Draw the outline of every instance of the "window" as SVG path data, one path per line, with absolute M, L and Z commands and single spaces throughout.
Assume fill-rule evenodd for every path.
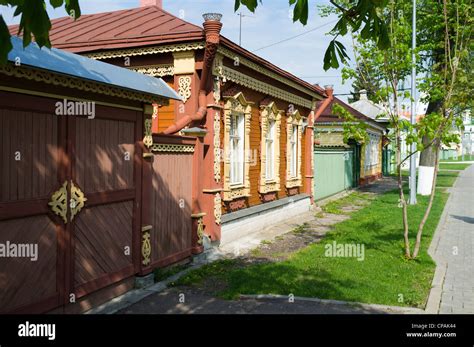
M 275 192 L 280 190 L 280 178 L 279 174 L 280 166 L 280 144 L 281 122 L 281 114 L 283 111 L 279 110 L 274 102 L 267 99 L 260 103 L 261 110 L 260 114 L 261 124 L 261 136 L 260 155 L 261 161 L 260 165 L 259 193 L 264 194 L 271 192 Z
M 266 136 L 265 140 L 266 146 L 266 180 L 273 180 L 275 175 L 274 168 L 275 160 L 275 121 L 271 120 L 268 123 L 268 127 Z
M 378 165 L 379 157 L 379 149 L 380 137 L 376 135 L 370 134 L 369 135 L 369 140 L 366 145 L 365 148 L 365 163 L 364 167 L 368 169 Z
M 233 185 L 239 185 L 243 184 L 244 168 L 244 120 L 245 118 L 243 114 L 232 114 L 230 118 L 230 142 L 229 146 L 230 150 L 230 163 L 231 167 L 230 174 L 230 183 Z
M 252 110 L 251 103 L 246 100 L 242 92 L 238 92 L 233 96 L 224 96 L 225 101 L 224 110 L 224 129 L 223 180 L 223 201 L 229 201 L 250 196 L 250 173 L 249 169 L 250 165 L 250 123 Z M 221 164 L 215 161 L 214 164 L 216 166 Z
M 302 167 L 302 137 L 303 119 L 298 110 L 288 114 L 287 123 L 287 171 L 286 188 L 302 187 L 301 165 Z
M 298 126 L 294 125 L 293 124 L 291 128 L 290 145 L 291 149 L 290 156 L 290 177 L 294 178 L 295 177 L 297 176 L 298 152 L 298 146 L 297 148 L 298 142 Z

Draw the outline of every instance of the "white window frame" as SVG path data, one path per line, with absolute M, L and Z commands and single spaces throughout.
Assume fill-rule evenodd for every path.
M 267 133 L 265 139 L 266 152 L 265 175 L 266 181 L 270 181 L 274 180 L 275 176 L 275 139 L 276 141 L 275 134 L 276 134 L 275 127 L 276 122 L 272 120 L 268 120 L 268 126 Z
M 288 113 L 287 118 L 287 169 L 286 186 L 287 188 L 300 187 L 302 186 L 302 176 L 301 172 L 302 160 L 302 144 L 303 122 L 303 118 L 297 109 L 292 113 Z M 293 137 L 296 131 L 296 139 Z
M 280 149 L 281 119 L 283 111 L 279 110 L 274 102 L 267 99 L 262 102 L 260 106 L 261 110 L 260 114 L 261 124 L 261 143 L 260 158 L 261 164 L 259 188 L 259 192 L 263 194 L 280 190 Z M 270 140 L 272 143 L 272 151 L 268 151 L 268 144 Z M 270 124 L 273 124 L 273 129 L 270 129 Z
M 291 147 L 290 154 L 290 178 L 297 178 L 298 174 L 298 126 L 296 125 L 291 125 L 290 144 L 290 149 Z
M 250 159 L 250 124 L 252 109 L 252 103 L 246 100 L 242 92 L 239 92 L 233 96 L 225 96 L 224 113 L 224 156 L 223 201 L 231 201 L 235 199 L 250 196 L 250 179 L 249 175 Z M 240 117 L 237 128 L 238 144 L 238 148 L 233 148 L 231 137 L 232 117 Z
M 245 115 L 241 113 L 231 113 L 230 131 L 229 135 L 230 139 L 229 143 L 230 155 L 230 184 L 234 186 L 237 185 L 244 185 L 245 150 L 244 152 L 245 133 L 245 129 L 244 125 L 245 121 Z M 233 130 L 233 125 L 237 127 Z
M 366 170 L 367 170 L 371 169 L 375 167 L 379 164 L 379 160 L 380 150 L 379 151 L 380 139 L 381 139 L 379 135 L 371 134 L 369 134 L 369 139 L 366 144 L 365 147 L 365 151 L 364 166 Z

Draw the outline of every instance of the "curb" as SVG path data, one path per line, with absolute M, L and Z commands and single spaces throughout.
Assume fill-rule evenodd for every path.
M 411 307 L 406 307 L 392 306 L 376 304 L 370 304 L 357 302 L 336 300 L 294 296 L 294 300 L 297 301 L 312 302 L 329 305 L 355 306 L 367 309 L 379 309 L 388 311 L 392 311 L 395 313 L 424 314 L 427 313 L 422 309 Z M 257 295 L 240 295 L 240 300 L 288 300 L 288 296 L 284 295 L 266 294 L 259 294 Z
M 83 313 L 84 314 L 114 314 L 136 303 L 153 294 L 161 292 L 165 290 L 171 282 L 174 282 L 191 271 L 201 267 L 205 264 L 197 264 L 199 265 L 194 265 L 162 281 L 153 284 L 147 287 L 132 290 L 120 296 L 113 298 L 105 303 Z
M 428 250 L 428 253 L 435 262 L 436 264 L 436 270 L 432 282 L 430 291 L 425 308 L 425 312 L 429 314 L 438 314 L 440 306 L 443 286 L 448 265 L 446 261 L 442 256 L 437 254 L 438 249 L 441 237 L 447 232 L 445 227 L 448 215 L 449 206 L 452 200 L 453 193 L 451 191 L 441 217 Z M 452 187 L 453 188 L 457 187 L 459 175 Z

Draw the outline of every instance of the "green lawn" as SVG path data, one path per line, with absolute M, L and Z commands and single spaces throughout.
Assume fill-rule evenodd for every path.
M 398 206 L 398 193 L 391 192 L 377 197 L 366 207 L 352 214 L 350 219 L 336 225 L 321 243 L 312 245 L 296 253 L 287 260 L 279 262 L 244 265 L 237 260 L 229 260 L 219 261 L 192 272 L 178 281 L 176 285 L 199 285 L 204 280 L 220 284 L 215 294 L 226 299 L 236 298 L 240 294 L 276 294 L 333 299 L 390 305 L 423 307 L 427 298 L 435 268 L 435 264 L 426 252 L 449 194 L 439 191 L 435 200 L 431 214 L 426 226 L 419 258 L 415 261 L 409 261 L 404 258 L 401 210 Z M 365 260 L 359 261 L 355 258 L 329 257 L 325 256 L 325 245 L 334 241 L 340 244 L 359 244 L 365 246 Z M 418 196 L 418 205 L 409 207 L 409 215 L 413 230 L 420 220 L 427 203 L 427 198 Z M 414 243 L 415 232 L 411 231 L 411 238 Z
M 442 162 L 457 162 L 462 161 L 462 156 L 458 156 L 458 158 L 457 159 L 453 159 L 439 160 Z M 464 161 L 474 161 L 474 155 L 464 155 Z
M 459 174 L 459 172 L 453 171 L 442 171 L 442 170 L 438 172 L 437 182 L 436 187 L 441 187 L 443 188 L 448 187 L 452 187 L 454 184 Z M 403 170 L 401 175 L 405 178 L 409 177 L 409 173 L 407 170 Z M 397 175 L 393 175 L 391 176 L 395 176 Z
M 436 187 L 452 187 L 454 184 L 459 174 L 459 172 L 453 171 L 439 171 L 438 174 Z
M 463 170 L 470 166 L 472 164 L 456 164 L 440 163 L 439 167 L 441 171 L 442 170 L 446 169 L 449 170 Z

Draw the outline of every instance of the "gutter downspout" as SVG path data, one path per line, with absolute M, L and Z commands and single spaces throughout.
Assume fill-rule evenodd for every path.
M 333 92 L 333 87 L 329 85 L 327 86 L 325 86 L 325 90 L 327 97 L 318 109 L 315 114 L 314 118 L 314 122 L 316 122 L 316 121 L 326 109 L 329 105 L 334 99 Z
M 193 115 L 186 115 L 167 128 L 163 133 L 166 134 L 174 134 L 180 131 L 194 121 L 202 120 L 207 115 L 207 95 L 210 90 L 209 88 L 212 70 L 212 67 L 220 40 L 220 33 L 222 26 L 220 19 L 221 16 L 216 14 L 203 14 L 205 21 L 203 24 L 206 37 L 206 43 L 204 55 L 204 59 L 199 89 L 198 106 L 198 111 Z
M 311 198 L 311 204 L 314 204 L 314 196 L 313 192 L 314 178 L 314 157 L 313 153 L 314 149 L 314 125 L 316 121 L 321 115 L 328 106 L 330 105 L 334 98 L 333 93 L 333 86 L 326 86 L 325 90 L 327 97 L 315 113 L 313 109 L 313 116 L 308 118 L 308 124 L 305 136 L 305 143 L 306 147 L 305 154 L 305 162 L 307 163 L 305 171 L 306 188 L 306 192 Z

